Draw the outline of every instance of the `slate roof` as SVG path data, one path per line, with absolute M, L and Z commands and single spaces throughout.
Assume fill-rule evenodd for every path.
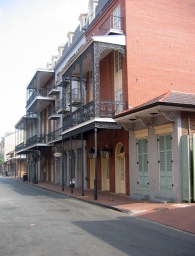
M 112 1 L 110 0 L 99 0 L 96 12 L 96 16 L 100 14 L 99 13 L 103 10 L 101 9 L 104 9 L 106 5 L 110 2 Z
M 164 105 L 175 106 L 186 107 L 195 108 L 195 94 L 191 93 L 187 93 L 175 91 L 169 91 L 149 101 L 142 104 L 131 109 L 129 109 L 117 115 L 116 116 L 116 117 L 125 116 L 125 115 L 133 113 L 149 108 L 159 105 Z

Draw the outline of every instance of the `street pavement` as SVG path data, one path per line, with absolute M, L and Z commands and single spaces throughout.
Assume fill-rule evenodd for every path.
M 132 200 L 127 196 L 119 194 L 115 194 L 108 192 L 102 192 L 98 191 L 98 199 L 94 201 L 94 191 L 88 189 L 84 190 L 84 196 L 82 196 L 82 190 L 79 188 L 70 188 L 64 187 L 64 191 L 62 191 L 62 186 L 58 184 L 53 184 L 49 182 L 40 182 L 37 184 L 26 182 L 24 182 L 32 186 L 37 186 L 41 188 L 57 192 L 86 202 L 98 205 L 102 207 L 106 207 L 115 210 L 123 212 L 128 215 L 132 216 L 136 216 L 140 218 L 146 219 L 150 221 L 169 226 L 176 229 L 195 234 L 195 203 L 160 203 L 148 201 L 138 201 Z M 17 179 L 19 181 L 23 180 Z

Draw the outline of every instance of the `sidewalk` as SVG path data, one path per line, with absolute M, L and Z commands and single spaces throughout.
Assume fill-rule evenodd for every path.
M 191 233 L 195 234 L 195 203 L 182 203 L 178 204 L 174 203 L 165 203 L 167 204 L 145 201 L 136 201 L 130 200 L 127 196 L 123 195 L 113 194 L 109 192 L 102 192 L 98 191 L 98 200 L 94 200 L 93 190 L 84 190 L 84 196 L 82 196 L 82 189 L 74 188 L 72 194 L 70 188 L 65 187 L 63 192 L 61 185 L 57 185 L 46 182 L 39 182 L 38 184 L 34 184 L 27 182 L 25 183 L 36 186 L 63 194 L 74 198 L 105 207 L 114 209 L 125 213 L 131 216 L 136 216 L 165 225 L 181 230 Z

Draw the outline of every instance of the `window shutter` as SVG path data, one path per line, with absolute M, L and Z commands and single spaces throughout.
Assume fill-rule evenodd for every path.
M 172 148 L 171 135 L 163 135 L 159 137 L 159 143 L 160 167 L 160 191 L 163 192 L 167 192 L 171 193 L 173 189 L 172 167 Z

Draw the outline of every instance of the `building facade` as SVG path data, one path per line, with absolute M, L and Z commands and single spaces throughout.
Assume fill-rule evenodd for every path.
M 51 65 L 45 70 L 38 70 L 27 88 L 27 95 L 26 116 L 16 125 L 25 129 L 25 142 L 17 149 L 18 154 L 27 154 L 27 170 L 30 181 L 38 182 L 38 180 L 48 181 L 61 184 L 63 190 L 65 186 L 70 186 L 73 193 L 73 187 L 82 188 L 82 195 L 85 188 L 94 190 L 94 199 L 98 198 L 97 191 L 109 191 L 113 193 L 119 193 L 134 197 L 179 201 L 185 200 L 182 196 L 183 187 L 187 187 L 187 191 L 193 187 L 183 183 L 181 164 L 181 155 L 180 140 L 182 136 L 181 125 L 185 122 L 181 111 L 172 107 L 172 100 L 165 103 L 169 105 L 162 110 L 156 107 L 150 112 L 153 101 L 158 105 L 169 91 L 176 105 L 182 105 L 183 98 L 195 94 L 195 78 L 193 53 L 195 49 L 194 17 L 195 5 L 194 1 L 164 0 L 140 0 L 136 1 L 126 0 L 89 0 L 88 7 L 88 13 L 79 15 L 79 25 L 75 31 L 67 33 L 67 43 L 58 48 L 58 56 L 53 56 Z M 161 169 L 162 157 L 168 157 L 172 164 L 171 171 Z M 151 166 L 146 167 L 146 163 L 152 162 L 153 158 L 152 151 L 157 162 Z M 142 105 L 147 105 L 148 111 L 142 111 Z M 171 166 L 166 161 L 167 169 Z M 190 104 L 191 112 L 194 104 Z M 158 142 L 154 142 L 156 136 Z

